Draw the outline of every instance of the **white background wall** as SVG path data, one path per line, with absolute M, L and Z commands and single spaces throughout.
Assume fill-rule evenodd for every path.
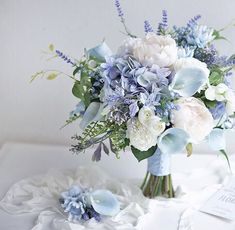
M 70 73 L 71 69 L 62 61 L 45 62 L 42 53 L 51 42 L 59 49 L 72 56 L 78 57 L 82 55 L 84 47 L 92 47 L 105 38 L 108 44 L 115 50 L 124 36 L 120 31 L 123 31 L 112 0 L 0 0 L 0 145 L 8 141 L 18 141 L 54 144 L 70 144 L 70 136 L 77 131 L 77 123 L 62 130 L 58 129 L 64 124 L 69 112 L 77 102 L 71 93 L 71 79 L 61 78 L 51 82 L 40 79 L 29 85 L 30 76 L 36 71 L 49 68 L 62 69 Z M 189 18 L 199 13 L 203 15 L 202 23 L 206 24 L 219 29 L 227 24 L 234 18 L 235 0 L 126 0 L 122 0 L 123 8 L 126 14 L 127 23 L 133 32 L 138 35 L 143 35 L 143 21 L 147 19 L 156 26 L 160 19 L 162 9 L 168 9 L 170 24 L 184 25 Z M 235 53 L 235 27 L 227 30 L 223 33 L 232 42 L 218 42 L 219 49 L 226 54 Z M 229 139 L 232 146 L 233 134 L 229 134 Z M 208 151 L 205 147 L 201 151 Z

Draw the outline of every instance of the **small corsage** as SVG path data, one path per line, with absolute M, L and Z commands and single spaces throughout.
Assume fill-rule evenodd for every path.
M 102 216 L 113 216 L 117 214 L 120 210 L 120 206 L 119 202 L 115 196 L 110 191 L 106 190 L 98 190 L 84 189 L 78 186 L 72 186 L 68 191 L 62 192 L 59 201 L 64 212 L 68 214 L 68 221 L 75 222 L 86 221 L 92 218 L 99 222 L 102 218 Z

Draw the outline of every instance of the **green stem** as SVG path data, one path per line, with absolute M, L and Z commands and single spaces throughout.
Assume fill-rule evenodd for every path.
M 142 191 L 145 186 L 148 176 L 149 176 L 149 173 L 148 170 L 145 176 L 144 181 L 142 183 L 140 188 L 141 188 Z
M 175 196 L 173 188 L 171 175 L 161 176 L 155 176 L 147 172 L 145 176 L 144 180 L 141 186 L 143 193 L 146 197 L 153 198 L 157 196 L 167 196 L 168 198 L 172 198 Z

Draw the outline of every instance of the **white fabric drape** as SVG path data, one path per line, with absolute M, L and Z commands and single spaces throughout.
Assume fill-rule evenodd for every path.
M 194 170 L 188 174 L 173 174 L 175 184 L 181 184 L 177 188 L 176 192 L 177 198 L 168 200 L 163 198 L 159 198 L 151 200 L 144 197 L 141 192 L 138 186 L 134 185 L 127 181 L 120 182 L 105 173 L 96 167 L 90 168 L 80 167 L 75 171 L 68 171 L 64 172 L 55 170 L 51 170 L 46 174 L 31 177 L 18 182 L 12 186 L 0 203 L 0 207 L 10 214 L 33 213 L 37 213 L 38 217 L 32 230 L 151 230 L 155 229 L 164 230 L 198 230 L 194 228 L 194 217 L 199 213 L 198 208 L 218 189 L 228 174 L 223 162 L 220 160 L 213 162 L 210 168 Z M 79 185 L 83 187 L 90 187 L 95 189 L 102 188 L 112 191 L 117 197 L 121 205 L 121 211 L 115 216 L 111 218 L 104 217 L 99 224 L 93 219 L 81 224 L 76 224 L 70 223 L 66 220 L 66 216 L 62 211 L 58 202 L 59 197 L 61 192 L 66 190 L 73 185 Z M 205 218 L 214 218 L 215 221 L 223 221 L 202 213 Z M 203 229 L 209 229 L 209 225 L 208 228 L 203 227 Z

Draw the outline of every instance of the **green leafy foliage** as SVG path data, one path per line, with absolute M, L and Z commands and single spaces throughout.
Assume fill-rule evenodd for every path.
M 72 91 L 73 95 L 78 98 L 81 99 L 87 108 L 91 101 L 91 95 L 89 91 L 91 86 L 91 82 L 89 77 L 87 73 L 84 71 L 85 72 L 81 72 L 80 76 L 80 80 L 76 80 L 73 86 Z
M 209 81 L 211 85 L 217 85 L 224 82 L 224 72 L 218 68 L 215 68 L 211 70 L 211 73 L 209 77 Z
M 131 147 L 132 152 L 139 162 L 143 160 L 152 156 L 155 152 L 157 148 L 157 146 L 154 146 L 149 149 L 146 151 L 141 151 L 132 146 Z
M 61 129 L 74 122 L 79 118 L 81 117 L 79 116 L 75 115 L 71 117 L 68 118 L 70 119 L 67 119 L 65 123 L 61 128 Z
M 206 107 L 210 109 L 215 107 L 217 103 L 217 101 L 212 101 L 205 99 L 202 101 L 205 103 Z
M 126 138 L 126 126 L 124 125 L 116 125 L 114 124 L 110 126 L 112 131 L 109 138 L 110 138 L 111 145 L 111 149 L 118 157 L 118 153 L 122 150 L 126 148 L 129 144 L 129 139 Z
M 121 125 L 118 125 L 114 123 L 112 123 L 108 121 L 97 121 L 89 124 L 85 129 L 82 134 L 83 135 L 73 137 L 73 139 L 77 140 L 77 144 L 73 146 L 72 151 L 76 153 L 78 153 L 94 145 L 99 144 L 105 140 L 108 139 L 110 140 L 110 148 L 112 152 L 116 154 L 117 158 L 119 157 L 119 152 L 129 145 L 129 141 L 126 137 L 126 126 L 125 124 Z M 106 154 L 108 153 L 107 148 L 103 147 L 103 149 Z
M 215 40 L 227 40 L 225 37 L 221 36 L 220 31 L 216 30 L 215 29 L 213 33 L 214 39 Z

